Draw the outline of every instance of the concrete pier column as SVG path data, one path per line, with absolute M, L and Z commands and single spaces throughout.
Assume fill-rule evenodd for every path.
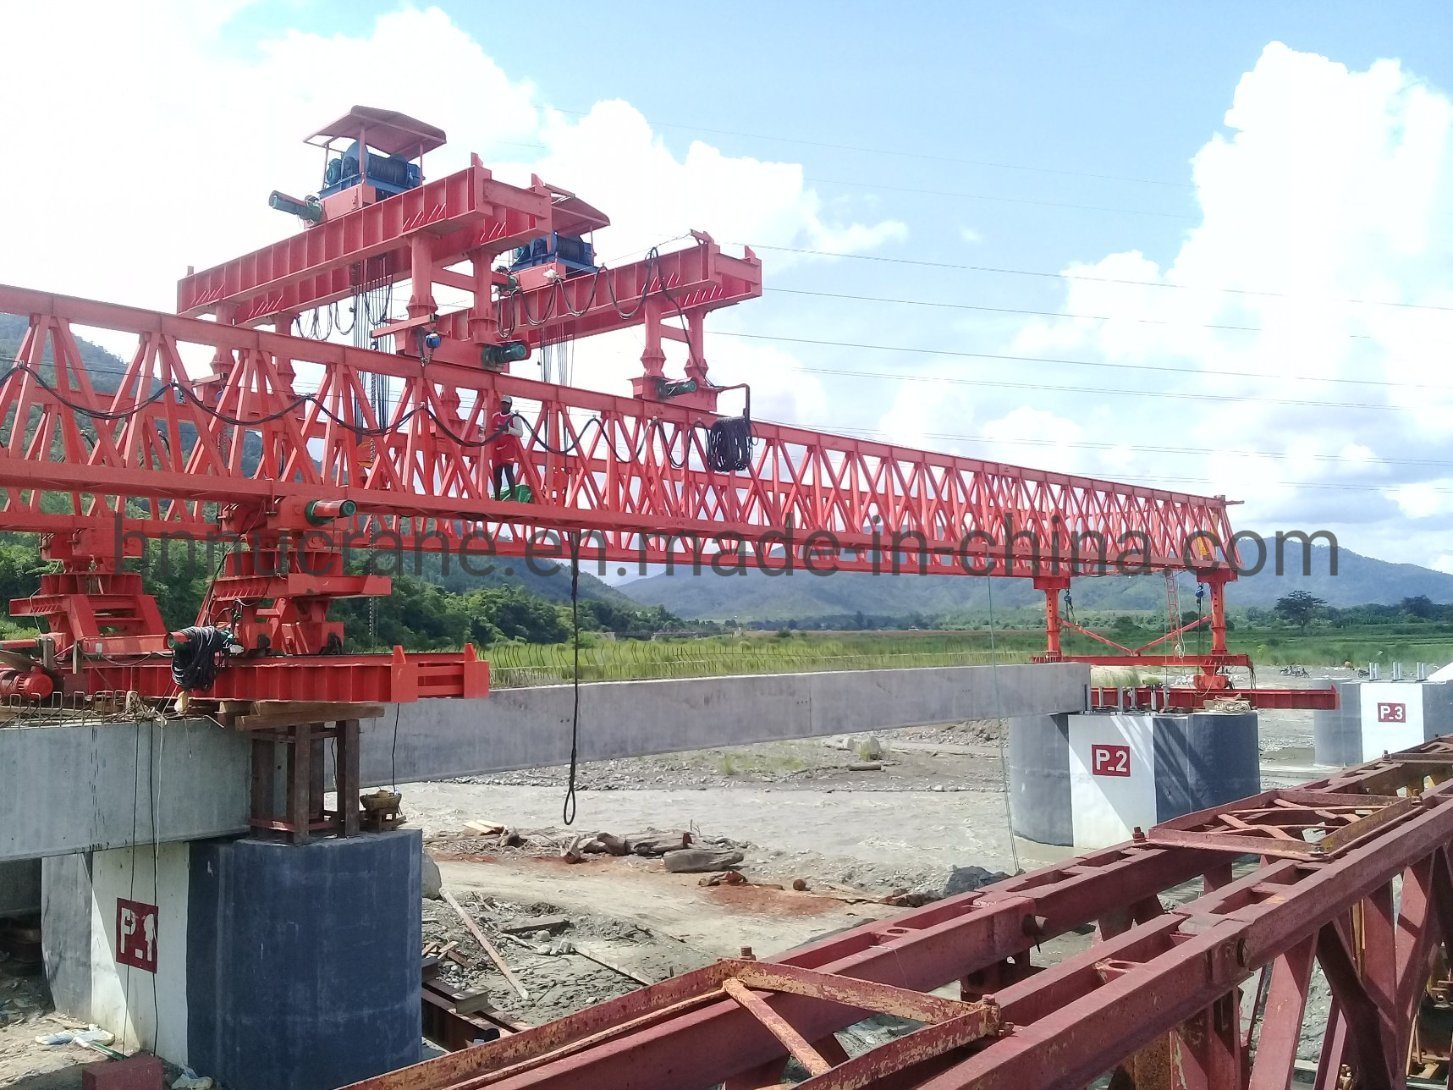
M 1129 839 L 1135 827 L 1144 829 L 1177 816 L 1257 793 L 1260 789 L 1258 722 L 1256 713 L 1128 714 L 1091 713 L 1016 719 L 1010 725 L 1009 774 L 1012 821 L 1016 834 L 1045 843 L 1096 849 Z
M 1343 767 L 1367 761 L 1453 732 L 1453 683 L 1402 681 L 1361 681 L 1336 683 L 1340 706 L 1336 711 L 1319 711 L 1314 714 L 1314 758 L 1318 764 Z
M 420 833 L 399 831 L 297 845 L 247 838 L 109 850 L 48 859 L 43 872 L 43 927 L 47 971 L 58 1010 L 113 1031 L 125 1049 L 149 1048 L 172 1062 L 188 1065 L 233 1090 L 327 1090 L 420 1060 Z
M 1016 718 L 1009 721 L 1006 752 L 1012 828 L 1015 834 L 1044 844 L 1069 844 L 1073 842 L 1073 830 L 1069 803 L 1070 789 L 1068 730 L 1069 713 Z
M 1314 760 L 1316 764 L 1343 767 L 1360 764 L 1363 760 L 1360 681 L 1343 681 L 1332 684 L 1338 694 L 1338 708 L 1330 710 L 1316 710 L 1313 714 Z

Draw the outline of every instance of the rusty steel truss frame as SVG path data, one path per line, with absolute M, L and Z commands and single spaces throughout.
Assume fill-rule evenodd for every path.
M 1042 1090 L 1085 1087 L 1108 1074 L 1115 1090 L 1272 1090 L 1290 1085 L 1303 1033 L 1320 1036 L 1314 1081 L 1317 1090 L 1388 1090 L 1405 1085 L 1409 1060 L 1423 1064 L 1431 1048 L 1419 1022 L 1453 935 L 1453 738 L 1445 738 L 1283 793 L 1244 800 L 1102 850 L 824 939 L 764 965 L 731 961 L 658 984 L 503 1040 L 357 1083 L 348 1090 L 702 1090 L 720 1083 L 732 1090 L 779 1086 L 790 1056 L 807 1069 L 801 1090 Z M 833 1035 L 875 1012 L 893 1012 L 922 1026 L 851 1060 Z M 1327 851 L 1247 855 L 1245 844 L 1223 836 L 1225 827 L 1275 842 L 1335 840 Z M 1040 964 L 1042 943 L 1094 927 L 1090 947 L 1052 964 Z M 1332 995 L 1324 1026 L 1307 1005 L 1316 973 Z M 923 995 L 917 1008 L 905 997 L 957 983 L 959 1002 Z

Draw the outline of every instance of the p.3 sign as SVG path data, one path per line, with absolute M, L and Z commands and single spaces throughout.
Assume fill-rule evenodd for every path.
M 1093 776 L 1126 777 L 1131 776 L 1131 751 L 1129 745 L 1093 743 L 1090 750 L 1091 762 L 1091 772 Z
M 1399 724 L 1407 722 L 1407 703 L 1382 701 L 1377 703 L 1377 721 L 1380 723 Z

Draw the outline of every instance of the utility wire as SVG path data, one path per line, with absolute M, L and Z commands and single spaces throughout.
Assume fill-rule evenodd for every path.
M 820 185 L 835 185 L 864 190 L 880 190 L 938 196 L 970 200 L 1115 214 L 1136 215 L 1170 219 L 1186 222 L 1192 218 L 1188 214 L 1142 209 L 1090 205 L 1039 199 L 928 189 L 865 181 L 847 181 L 815 177 L 804 177 L 804 182 Z
M 1370 457 L 1354 458 L 1338 454 L 1316 453 L 1301 453 L 1292 451 L 1221 447 L 1195 447 L 1084 441 L 1050 438 L 1034 438 L 925 432 L 924 438 L 954 439 L 985 444 L 1005 444 L 1044 447 L 1066 447 L 1078 449 L 1107 451 L 1124 450 L 1148 454 L 1171 454 L 1193 456 L 1230 455 L 1284 459 L 1303 459 L 1336 463 L 1371 464 L 1453 468 L 1453 460 Z M 869 430 L 835 425 L 839 431 L 860 431 Z
M 1081 394 L 1099 397 L 1107 396 L 1221 402 L 1244 404 L 1250 403 L 1366 411 L 1403 411 L 1404 406 L 1383 403 L 1335 401 L 1148 389 L 1144 390 L 1108 387 L 1059 385 L 1036 382 L 1014 382 L 986 379 L 959 378 L 906 373 L 863 371 L 802 365 L 798 371 L 855 378 L 909 382 L 945 383 L 978 387 Z M 1028 357 L 1010 357 L 936 350 L 897 349 L 889 346 L 855 345 L 848 343 L 736 333 L 718 333 L 722 335 L 751 339 L 857 347 L 910 353 L 1036 362 Z M 1435 387 L 1451 392 L 1453 388 Z
M 777 287 L 766 287 L 764 294 L 785 294 L 809 297 L 968 311 L 982 313 L 1107 322 L 1116 322 L 1190 329 L 1197 328 L 1217 331 L 1257 333 L 1268 332 L 1263 326 L 1223 323 L 1204 323 L 1152 318 L 1134 315 L 1092 314 L 915 299 L 911 299 Z M 1370 334 L 1346 333 L 1349 339 L 1374 340 Z
M 1259 483 L 1289 487 L 1346 491 L 1381 492 L 1406 484 L 1415 484 L 1440 493 L 1453 493 L 1453 487 L 1423 485 L 1419 482 L 1398 482 L 1361 484 L 1345 483 L 1263 480 Z M 1117 478 L 1115 483 L 1126 484 L 1186 483 L 1191 484 L 1217 484 L 1214 479 L 1203 477 L 1175 476 L 1137 476 L 1130 478 Z M 895 434 L 879 429 L 836 425 L 838 431 L 893 438 Z M 981 438 L 948 433 L 926 433 L 924 437 L 952 440 Z M 991 464 L 998 464 L 996 459 L 980 459 Z M 1069 475 L 1088 476 L 1092 474 L 1077 472 Z M 1232 453 L 1252 453 L 1248 452 L 1227 452 Z M 1218 453 L 1213 450 L 1205 453 Z
M 1303 302 L 1336 303 L 1453 313 L 1453 306 L 1348 297 L 1324 297 L 1306 296 L 1280 291 L 1211 285 L 1187 284 L 1080 273 L 1069 274 L 1061 271 L 1032 270 L 1001 266 L 991 266 L 896 257 L 884 255 L 844 253 L 819 249 L 747 242 L 732 243 L 760 250 L 921 267 L 1057 280 L 1077 280 L 1118 285 L 1222 293 L 1240 296 L 1271 298 Z
M 1301 374 L 1272 375 L 1262 372 L 1177 367 L 1166 365 L 1114 363 L 1106 361 L 894 345 L 718 330 L 717 335 L 730 337 L 935 357 L 987 360 L 1015 363 L 1033 363 L 1124 371 L 1137 371 L 1174 375 L 1187 378 L 1210 377 L 1242 378 L 1263 381 L 1272 378 L 1292 382 L 1374 386 L 1382 388 L 1427 390 L 1453 393 L 1453 385 Z M 988 383 L 975 379 L 894 373 L 887 376 L 913 381 L 951 381 L 982 385 Z M 851 375 L 876 375 L 876 373 L 829 369 L 828 373 Z M 1273 400 L 1235 395 L 1234 400 Z M 1309 404 L 1342 404 L 1336 403 L 1309 402 Z

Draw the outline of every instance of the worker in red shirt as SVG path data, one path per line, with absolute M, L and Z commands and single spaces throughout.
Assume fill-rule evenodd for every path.
M 513 411 L 511 397 L 505 396 L 500 399 L 498 411 L 491 416 L 487 441 L 492 444 L 491 449 L 495 498 L 504 499 L 507 493 L 503 482 L 508 479 L 508 493 L 513 493 L 516 486 L 516 464 L 523 460 L 524 453 L 521 439 L 524 433 L 523 422 Z

